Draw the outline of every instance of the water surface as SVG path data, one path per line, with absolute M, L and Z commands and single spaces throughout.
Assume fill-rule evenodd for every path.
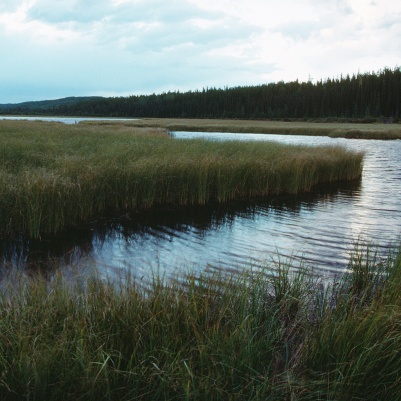
M 138 119 L 114 118 L 101 118 L 79 117 L 58 117 L 36 116 L 0 116 L 0 120 L 4 120 L 27 121 L 36 121 L 53 122 L 57 122 L 67 124 L 76 124 L 83 121 L 93 121 L 97 122 L 104 121 L 133 121 Z
M 311 193 L 295 196 L 280 196 L 230 203 L 226 205 L 213 205 L 141 212 L 124 215 L 118 218 L 92 222 L 56 238 L 44 238 L 40 241 L 18 241 L 2 243 L 3 265 L 25 269 L 40 262 L 46 267 L 59 266 L 67 272 L 73 271 L 83 273 L 96 270 L 101 276 L 117 277 L 128 273 L 137 278 L 147 280 L 155 271 L 172 275 L 193 270 L 220 269 L 238 272 L 251 267 L 256 268 L 270 263 L 272 259 L 303 261 L 328 277 L 345 270 L 354 244 L 358 241 L 374 243 L 383 253 L 400 238 L 401 224 L 401 141 L 355 140 L 339 138 L 252 134 L 221 134 L 178 132 L 173 134 L 178 138 L 206 137 L 211 140 L 258 140 L 307 145 L 341 145 L 351 149 L 366 152 L 362 180 L 315 188 Z

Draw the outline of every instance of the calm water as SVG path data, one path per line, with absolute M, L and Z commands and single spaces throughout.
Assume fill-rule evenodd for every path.
M 107 118 L 101 119 L 103 118 L 93 118 L 85 117 L 81 118 L 75 117 L 48 117 L 42 116 L 44 117 L 38 116 L 0 116 L 0 120 L 13 120 L 22 121 L 20 120 L 29 121 L 37 121 L 54 122 L 58 122 L 66 124 L 74 124 L 78 123 L 82 121 L 111 121 L 109 120 L 118 121 L 131 121 L 137 119 L 133 119 L 113 118 L 114 119 Z
M 317 188 L 311 193 L 298 196 L 276 197 L 202 207 L 135 213 L 117 219 L 93 222 L 57 238 L 44 238 L 40 241 L 2 243 L 3 267 L 15 266 L 20 269 L 27 269 L 33 263 L 41 262 L 47 269 L 61 265 L 66 273 L 75 272 L 83 273 L 96 271 L 105 276 L 117 277 L 128 272 L 136 278 L 146 280 L 153 271 L 164 272 L 168 275 L 193 270 L 226 269 L 232 271 L 240 271 L 251 266 L 255 268 L 275 260 L 302 259 L 325 275 L 330 276 L 345 269 L 355 241 L 367 241 L 378 245 L 380 253 L 400 238 L 401 228 L 401 141 L 379 141 L 335 139 L 320 137 L 242 134 L 209 134 L 180 132 L 173 134 L 178 138 L 205 136 L 213 140 L 253 140 L 276 141 L 285 143 L 315 145 L 339 144 L 348 148 L 366 152 L 362 181 Z

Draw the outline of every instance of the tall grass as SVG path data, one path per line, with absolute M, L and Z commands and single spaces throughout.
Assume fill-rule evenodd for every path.
M 399 362 L 401 339 L 400 313 L 401 251 L 392 254 L 384 261 L 365 251 L 350 259 L 349 273 L 328 286 L 304 267 L 294 269 L 291 263 L 277 262 L 265 270 L 238 277 L 223 275 L 186 276 L 180 282 L 166 281 L 156 275 L 150 287 L 144 287 L 128 280 L 111 283 L 95 278 L 84 281 L 66 281 L 58 274 L 50 282 L 40 278 L 19 281 L 19 285 L 4 286 L 0 300 L 0 397 L 4 401 L 25 400 L 239 400 L 401 400 L 401 369 Z
M 36 238 L 43 233 L 54 233 L 100 214 L 117 213 L 168 204 L 176 205 L 203 204 L 213 201 L 224 202 L 233 199 L 284 193 L 296 193 L 310 190 L 314 184 L 355 179 L 361 176 L 363 156 L 337 147 L 324 147 L 316 148 L 282 145 L 273 143 L 235 142 L 219 143 L 202 140 L 177 140 L 170 138 L 160 130 L 140 129 L 122 125 L 66 125 L 50 123 L 15 122 L 3 121 L 0 126 L 0 207 L 1 235 L 6 236 L 22 233 Z
M 363 254 L 359 253 L 351 263 L 351 272 L 342 278 L 335 305 L 331 307 L 311 333 L 305 355 L 305 375 L 312 384 L 314 395 L 310 392 L 306 399 L 332 400 L 336 399 L 359 400 L 401 400 L 401 368 L 399 364 L 401 344 L 401 299 L 400 295 L 401 273 L 401 252 L 390 254 L 388 259 L 383 260 L 368 251 Z
M 340 122 L 304 121 L 285 121 L 263 120 L 197 119 L 146 118 L 132 121 L 124 124 L 139 127 L 158 127 L 165 128 L 171 131 L 193 131 L 216 132 L 247 133 L 273 134 L 286 135 L 299 135 L 322 136 L 366 139 L 380 139 L 385 140 L 401 139 L 401 124 Z M 103 124 L 115 124 L 112 122 L 107 122 Z

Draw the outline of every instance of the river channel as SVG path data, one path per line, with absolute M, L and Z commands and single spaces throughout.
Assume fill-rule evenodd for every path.
M 386 254 L 388 247 L 395 245 L 401 236 L 401 141 L 359 140 L 336 138 L 284 135 L 200 133 L 176 132 L 172 135 L 178 139 L 204 137 L 208 140 L 226 140 L 277 141 L 290 144 L 321 145 L 339 145 L 365 152 L 363 175 L 360 181 L 318 187 L 310 193 L 296 196 L 280 196 L 236 202 L 224 205 L 157 210 L 129 214 L 113 219 L 89 222 L 78 229 L 72 230 L 56 238 L 43 238 L 39 241 L 5 241 L 0 244 L 1 264 L 0 273 L 12 269 L 24 270 L 41 265 L 45 270 L 60 269 L 67 274 L 85 274 L 95 272 L 104 277 L 116 278 L 128 274 L 139 280 L 148 280 L 154 272 L 169 276 L 190 272 L 210 271 L 222 269 L 239 273 L 246 269 L 273 266 L 273 261 L 291 261 L 296 266 L 301 263 L 328 277 L 341 273 L 347 268 L 349 257 L 357 242 L 374 244 L 380 253 Z

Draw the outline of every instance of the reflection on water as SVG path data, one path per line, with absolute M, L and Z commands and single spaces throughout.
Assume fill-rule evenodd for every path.
M 248 266 L 259 267 L 272 259 L 283 258 L 303 259 L 308 265 L 313 265 L 323 274 L 330 275 L 340 272 L 346 267 L 353 245 L 358 239 L 372 242 L 385 249 L 399 238 L 401 222 L 401 174 L 399 169 L 401 154 L 401 141 L 373 141 L 333 139 L 327 138 L 245 134 L 246 140 L 277 140 L 288 143 L 339 144 L 358 150 L 364 150 L 366 155 L 362 180 L 316 188 L 313 192 L 296 196 L 277 196 L 268 198 L 234 202 L 228 204 L 150 211 L 128 214 L 116 219 L 104 219 L 89 223 L 59 236 L 34 240 L 3 241 L 0 245 L 3 271 L 7 265 L 27 270 L 31 266 L 43 265 L 43 269 L 61 268 L 68 272 L 72 268 L 81 273 L 95 269 L 99 274 L 117 277 L 128 273 L 134 277 L 147 279 L 156 270 L 171 275 L 196 269 L 224 269 L 232 271 L 241 271 Z M 179 133 L 181 137 L 202 135 L 191 133 Z M 223 134 L 216 134 L 215 139 L 220 140 Z M 237 133 L 234 138 L 242 138 Z
M 10 265 L 25 269 L 41 267 L 45 269 L 73 266 L 80 269 L 92 268 L 95 261 L 100 270 L 106 270 L 109 275 L 117 275 L 129 272 L 137 277 L 149 274 L 149 269 L 160 267 L 171 272 L 177 268 L 187 269 L 194 266 L 202 268 L 209 264 L 209 269 L 218 268 L 234 269 L 241 264 L 251 262 L 251 252 L 263 254 L 268 237 L 277 235 L 277 231 L 282 224 L 287 224 L 287 231 L 280 242 L 280 248 L 291 247 L 290 243 L 286 245 L 285 237 L 291 234 L 295 222 L 304 213 L 312 214 L 319 205 L 334 202 L 338 199 L 352 199 L 358 197 L 360 192 L 360 181 L 315 188 L 314 192 L 293 196 L 277 196 L 266 199 L 257 199 L 237 201 L 223 205 L 215 204 L 199 207 L 188 207 L 165 210 L 156 210 L 124 215 L 119 218 L 105 218 L 83 225 L 78 229 L 70 230 L 56 237 L 44 236 L 39 240 L 17 240 L 1 242 L 2 260 L 3 266 Z M 211 263 L 210 258 L 221 252 L 217 257 L 218 262 Z M 277 243 L 271 251 L 276 255 L 278 247 Z
M 27 121 L 36 121 L 53 122 L 57 122 L 65 124 L 76 124 L 82 121 L 93 121 L 97 122 L 102 121 L 130 121 L 138 119 L 113 118 L 115 119 L 105 118 L 99 118 L 81 117 L 83 118 L 77 117 L 58 117 L 36 116 L 0 116 L 0 120 L 4 120 Z

